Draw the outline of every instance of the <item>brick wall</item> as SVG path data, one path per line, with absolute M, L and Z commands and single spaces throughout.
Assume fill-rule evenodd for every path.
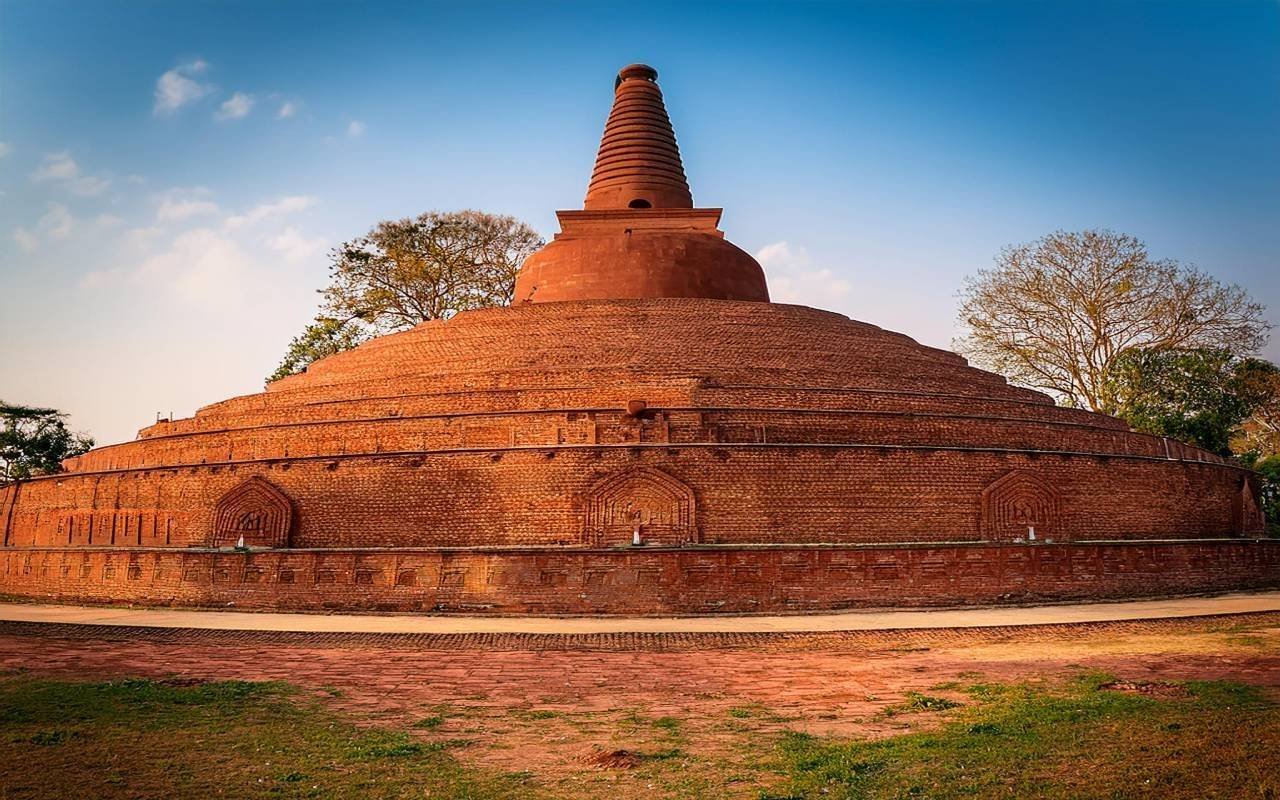
M 1280 586 L 1280 541 L 1227 541 L 889 547 L 704 548 L 592 551 L 539 550 L 263 551 L 250 554 L 172 549 L 12 549 L 0 554 L 0 592 L 42 600 L 258 608 L 536 613 L 637 614 L 792 611 L 885 606 L 934 606 L 958 604 L 1102 599 Z
M 982 540 L 982 491 L 1014 470 L 1034 475 L 1057 491 L 1059 512 L 1054 535 L 1061 539 L 1203 538 L 1236 534 L 1232 501 L 1239 493 L 1242 471 L 1199 462 L 919 448 L 744 445 L 568 447 L 305 459 L 258 464 L 212 465 L 65 476 L 23 484 L 9 524 L 9 546 L 197 546 L 210 543 L 218 500 L 254 475 L 278 487 L 295 504 L 291 543 L 297 547 L 398 547 L 508 545 L 580 546 L 591 543 L 585 525 L 601 481 L 642 469 L 657 469 L 687 487 L 693 499 L 698 541 L 725 544 L 776 543 L 867 543 Z
M 533 304 L 472 312 L 371 341 L 256 393 L 211 404 L 192 417 L 150 426 L 135 441 L 103 447 L 67 462 L 67 473 L 0 489 L 0 521 L 5 549 L 200 548 L 239 540 L 294 548 L 594 547 L 626 544 L 638 533 L 644 543 L 721 545 L 906 544 L 910 543 L 1194 539 L 1257 533 L 1260 523 L 1250 474 L 1194 447 L 1129 431 L 1118 419 L 1054 406 L 1048 398 L 968 366 L 962 357 L 833 313 L 771 303 L 664 299 Z

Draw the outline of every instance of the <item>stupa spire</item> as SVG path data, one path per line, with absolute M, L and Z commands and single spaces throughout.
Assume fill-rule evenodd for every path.
M 633 64 L 621 69 L 616 80 L 613 106 L 607 121 L 584 205 L 585 210 L 599 210 L 633 208 L 677 209 L 693 207 L 691 192 L 684 173 L 675 135 L 656 81 L 658 71 L 644 64 Z
M 551 242 L 525 259 L 516 280 L 514 303 L 667 298 L 696 298 L 768 302 L 764 273 L 755 258 L 725 240 L 718 226 L 721 208 L 694 208 L 675 139 L 656 81 L 656 69 L 635 63 L 619 71 L 614 98 L 583 209 L 557 211 L 561 229 Z

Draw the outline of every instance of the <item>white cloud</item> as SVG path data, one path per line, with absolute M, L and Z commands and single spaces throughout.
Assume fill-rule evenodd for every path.
M 136 258 L 150 252 L 151 246 L 165 232 L 162 228 L 155 226 L 130 228 L 121 236 L 120 243 L 122 250 L 127 257 Z
M 49 239 L 64 239 L 70 235 L 74 227 L 74 220 L 65 205 L 57 203 L 49 203 L 49 210 L 40 219 L 37 225 L 38 230 L 44 232 Z
M 347 135 L 352 138 L 357 138 L 363 135 L 367 128 L 366 124 L 364 122 L 357 120 L 352 120 L 347 127 Z
M 32 178 L 37 181 L 60 180 L 68 180 L 77 177 L 79 173 L 79 167 L 68 151 L 45 154 L 41 166 L 33 173 Z
M 173 189 L 156 196 L 158 203 L 156 217 L 159 222 L 170 222 L 183 220 L 198 215 L 219 213 L 219 206 L 210 199 L 211 193 L 206 187 L 194 187 L 189 189 Z
M 195 77 L 204 74 L 208 68 L 207 61 L 197 60 L 180 65 L 162 74 L 157 81 L 154 94 L 155 102 L 152 113 L 158 116 L 172 114 L 183 106 L 195 101 L 209 93 L 212 89 L 211 85 L 197 81 Z
M 279 234 L 266 240 L 267 246 L 274 251 L 281 254 L 288 262 L 295 263 L 319 256 L 325 251 L 325 242 L 322 238 L 308 239 L 300 233 L 296 227 L 290 226 Z
M 316 203 L 316 198 L 309 196 L 287 196 L 273 203 L 263 204 L 258 206 L 243 214 L 228 217 L 225 224 L 229 228 L 234 229 L 257 223 L 270 217 L 284 215 L 303 210 L 312 206 Z
M 111 185 L 110 178 L 82 174 L 79 166 L 69 152 L 64 151 L 45 154 L 40 166 L 32 175 L 33 180 L 39 182 L 55 182 L 64 186 L 78 196 L 97 196 L 106 191 Z
M 284 101 L 279 107 L 276 116 L 276 120 L 292 118 L 296 114 L 298 109 L 295 103 L 291 101 Z
M 0 158 L 4 158 L 8 156 L 12 151 L 12 147 L 9 143 L 5 142 L 0 142 Z
M 248 115 L 256 102 L 254 96 L 241 92 L 235 92 L 231 97 L 222 103 L 219 109 L 215 114 L 215 118 L 221 121 L 240 119 Z
M 178 235 L 167 250 L 144 261 L 138 268 L 138 278 L 146 280 L 158 280 L 171 286 L 180 296 L 189 301 L 216 304 L 222 299 L 240 294 L 252 281 L 245 279 L 252 270 L 252 261 L 237 242 L 221 233 L 208 229 L 198 229 Z
M 776 302 L 804 305 L 821 308 L 828 308 L 837 304 L 849 294 L 852 286 L 849 282 L 835 275 L 830 269 L 814 267 L 806 250 L 802 247 L 794 247 L 784 240 L 764 246 L 756 254 L 756 258 L 765 270 L 771 299 Z
M 13 239 L 24 252 L 31 252 L 35 250 L 39 244 L 39 240 L 35 233 L 20 227 L 13 232 Z
M 297 227 L 269 221 L 313 206 L 317 199 L 302 195 L 287 196 L 255 206 L 242 214 L 228 215 L 219 208 L 210 190 L 204 187 L 175 188 L 152 196 L 156 211 L 155 224 L 122 230 L 91 272 L 84 274 L 79 284 L 89 290 L 159 291 L 187 305 L 213 309 L 243 301 L 246 287 L 267 278 L 278 280 L 297 265 L 323 254 L 327 244 L 322 238 L 309 238 Z M 202 220 L 196 227 L 175 230 L 173 223 Z
M 82 176 L 70 182 L 68 186 L 74 194 L 87 197 L 93 196 L 97 196 L 103 193 L 109 188 L 111 184 L 109 179 L 98 176 Z
M 169 242 L 161 251 L 149 254 L 134 264 L 96 270 L 86 274 L 80 281 L 81 287 L 87 289 L 103 289 L 123 282 L 164 289 L 186 303 L 213 308 L 222 307 L 244 293 L 244 287 L 253 283 L 251 276 L 257 268 L 253 259 L 238 242 L 224 233 L 207 227 L 182 232 Z
M 33 229 L 17 228 L 12 236 L 21 249 L 27 252 L 34 251 L 39 245 L 42 238 L 46 241 L 60 240 L 69 237 L 75 228 L 75 220 L 65 205 L 50 202 L 45 214 L 40 217 Z

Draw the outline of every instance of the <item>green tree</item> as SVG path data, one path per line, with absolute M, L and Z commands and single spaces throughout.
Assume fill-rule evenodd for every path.
M 1252 467 L 1260 476 L 1261 491 L 1260 504 L 1266 518 L 1269 533 L 1273 536 L 1280 535 L 1280 455 L 1273 455 L 1255 462 Z
M 22 480 L 37 475 L 58 473 L 62 470 L 61 463 L 64 459 L 77 456 L 93 447 L 93 438 L 69 430 L 65 423 L 66 415 L 54 409 L 11 405 L 0 400 L 0 481 Z
M 1243 423 L 1274 398 L 1275 378 L 1280 372 L 1275 365 L 1261 359 L 1236 357 L 1226 350 L 1198 349 L 1130 349 L 1116 358 L 1110 367 L 1105 390 L 1115 404 L 1116 412 L 1136 430 L 1181 440 L 1225 456 L 1232 455 L 1231 442 Z
M 292 340 L 280 365 L 267 378 L 267 383 L 305 371 L 310 364 L 325 357 L 354 348 L 371 337 L 369 330 L 357 320 L 341 320 L 320 316 L 308 325 L 301 334 Z
M 1005 248 L 993 268 L 969 277 L 961 293 L 960 321 L 965 333 L 954 346 L 978 365 L 999 372 L 1015 383 L 1048 392 L 1062 404 L 1113 414 L 1119 409 L 1108 384 L 1116 359 L 1129 350 L 1212 349 L 1243 357 L 1256 352 L 1266 341 L 1268 329 L 1262 307 L 1237 286 L 1225 286 L 1197 269 L 1174 261 L 1150 259 L 1144 245 L 1133 237 L 1104 230 L 1076 232 L 1056 232 L 1031 243 Z

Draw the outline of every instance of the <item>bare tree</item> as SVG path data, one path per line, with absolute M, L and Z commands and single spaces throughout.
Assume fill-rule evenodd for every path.
M 340 321 L 358 319 L 382 332 L 404 329 L 428 320 L 445 319 L 460 311 L 511 303 L 516 275 L 523 260 L 545 243 L 535 231 L 516 218 L 471 211 L 429 212 L 415 218 L 381 222 L 366 235 L 332 250 L 331 285 L 322 291 L 326 303 L 322 315 Z
M 1199 270 L 1171 260 L 1151 260 L 1143 243 L 1133 237 L 1100 229 L 1075 233 L 1058 231 L 1035 242 L 1004 249 L 993 268 L 968 277 L 961 293 L 960 322 L 965 332 L 953 345 L 978 365 L 1003 374 L 1014 383 L 1046 391 L 1063 404 L 1108 413 L 1116 412 L 1116 401 L 1109 391 L 1107 377 L 1116 359 L 1130 348 L 1209 348 L 1241 356 L 1256 352 L 1266 341 L 1269 327 L 1263 317 L 1263 308 L 1237 286 L 1225 286 Z

